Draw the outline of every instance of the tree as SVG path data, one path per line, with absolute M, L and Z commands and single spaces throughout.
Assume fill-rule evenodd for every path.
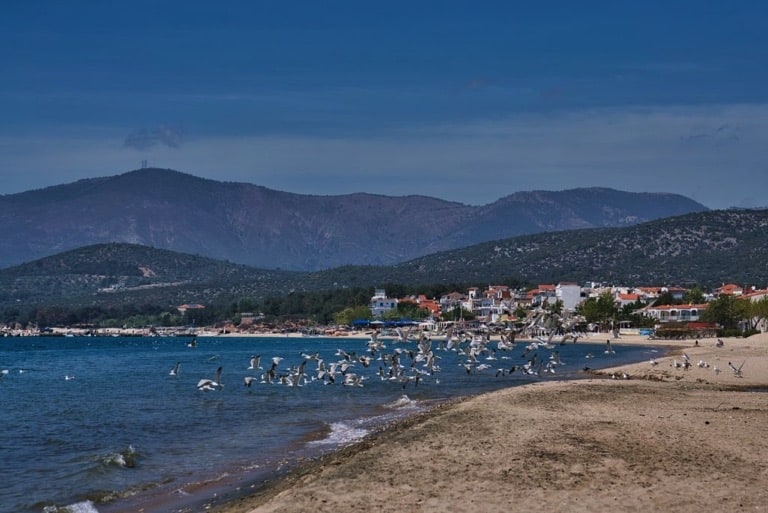
M 660 294 L 654 302 L 652 306 L 657 306 L 670 305 L 681 304 L 681 300 L 676 300 L 672 294 L 668 291 Z
M 737 298 L 732 295 L 720 295 L 718 298 L 710 302 L 707 308 L 701 315 L 701 320 L 703 321 L 717 324 L 726 330 L 734 330 L 738 328 L 739 322 L 748 317 L 749 302 Z
M 515 318 L 520 319 L 525 319 L 527 316 L 528 311 L 522 304 L 518 304 L 516 308 L 515 309 L 514 314 Z
M 442 312 L 442 319 L 446 321 L 471 320 L 475 318 L 474 314 L 470 311 L 463 308 L 457 305 L 455 308 Z
M 618 309 L 615 303 L 613 295 L 610 291 L 605 291 L 596 298 L 591 297 L 580 304 L 577 308 L 577 312 L 581 315 L 583 315 L 588 323 L 593 323 L 604 324 L 614 319 L 618 314 Z
M 683 296 L 683 302 L 686 304 L 701 304 L 705 302 L 704 292 L 698 287 L 694 287 L 693 289 L 687 290 Z
M 746 310 L 748 323 L 748 329 L 753 330 L 757 329 L 768 317 L 768 296 L 763 296 L 760 300 L 756 301 L 747 300 L 748 305 Z
M 334 322 L 339 325 L 351 325 L 355 320 L 362 319 L 371 320 L 371 312 L 369 307 L 364 305 L 360 305 L 358 306 L 348 307 L 338 312 L 333 315 Z

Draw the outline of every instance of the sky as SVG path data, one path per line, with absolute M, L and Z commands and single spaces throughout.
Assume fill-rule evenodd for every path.
M 293 193 L 331 195 L 364 192 L 396 196 L 417 194 L 483 206 L 518 191 L 604 187 L 633 192 L 670 192 L 684 195 L 713 209 L 768 206 L 768 1 L 537 1 L 258 1 L 136 0 L 129 2 L 31 0 L 4 4 L 0 24 L 0 193 L 4 195 L 91 178 L 121 174 L 148 165 L 226 182 L 246 182 Z

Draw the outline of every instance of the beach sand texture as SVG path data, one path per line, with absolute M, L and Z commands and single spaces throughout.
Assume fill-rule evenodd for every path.
M 255 494 L 214 509 L 221 513 L 306 512 L 503 512 L 516 511 L 581 512 L 620 511 L 625 512 L 768 511 L 768 335 L 764 334 L 744 339 L 724 339 L 724 347 L 715 347 L 715 339 L 701 339 L 697 348 L 692 341 L 652 341 L 671 348 L 670 355 L 658 358 L 656 366 L 646 362 L 606 370 L 582 381 L 544 382 L 499 391 L 446 405 L 299 468 Z M 638 337 L 612 341 L 618 351 L 622 344 L 650 342 Z M 687 370 L 672 363 L 682 361 L 684 351 L 694 364 Z M 742 366 L 742 376 L 735 375 L 727 362 Z M 700 359 L 709 366 L 697 366 Z

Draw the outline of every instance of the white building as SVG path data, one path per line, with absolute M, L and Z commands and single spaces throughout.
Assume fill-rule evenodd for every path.
M 571 282 L 563 282 L 556 285 L 555 293 L 557 300 L 561 301 L 565 311 L 574 311 L 577 305 L 582 301 L 581 292 L 581 288 L 578 284 Z
M 370 301 L 370 309 L 373 318 L 381 318 L 387 312 L 396 308 L 398 303 L 397 298 L 389 298 L 387 297 L 384 289 L 376 289 L 374 295 Z

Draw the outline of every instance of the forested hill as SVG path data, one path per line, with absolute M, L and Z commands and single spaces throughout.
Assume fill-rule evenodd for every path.
M 0 271 L 0 306 L 19 308 L 47 304 L 88 305 L 150 303 L 167 307 L 192 302 L 236 301 L 242 298 L 258 299 L 303 291 L 332 290 L 380 286 L 385 283 L 416 285 L 460 283 L 480 286 L 515 282 L 528 284 L 596 281 L 625 285 L 698 285 L 706 289 L 728 282 L 765 287 L 768 283 L 768 210 L 723 210 L 684 215 L 622 228 L 575 230 L 524 236 L 484 243 L 456 250 L 438 253 L 394 266 L 346 266 L 315 273 L 267 270 L 137 245 L 113 244 L 89 246 Z

